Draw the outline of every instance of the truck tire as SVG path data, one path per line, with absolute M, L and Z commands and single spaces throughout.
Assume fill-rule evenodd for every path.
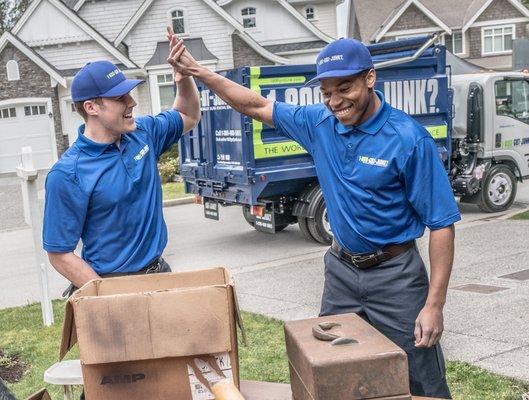
M 488 172 L 483 183 L 481 194 L 481 198 L 478 204 L 479 208 L 485 212 L 500 212 L 508 209 L 513 203 L 516 197 L 517 187 L 517 182 L 514 174 L 508 166 L 501 164 L 495 164 Z
M 321 198 L 317 206 L 315 214 L 315 218 L 307 218 L 307 224 L 310 232 L 313 239 L 322 244 L 331 245 L 333 237 L 328 220 L 327 213 L 327 208 L 325 202 L 323 198 Z
M 308 224 L 308 218 L 302 217 L 298 217 L 298 222 L 299 228 L 302 234 L 305 238 L 310 240 L 314 240 L 314 239 L 309 229 Z

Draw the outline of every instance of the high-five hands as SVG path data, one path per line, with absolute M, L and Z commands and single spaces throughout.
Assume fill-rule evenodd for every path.
M 182 39 L 178 38 L 171 27 L 167 27 L 167 37 L 169 41 L 170 53 L 166 61 L 172 66 L 176 82 L 178 82 L 185 77 L 195 75 L 201 67 L 200 65 L 187 50 Z

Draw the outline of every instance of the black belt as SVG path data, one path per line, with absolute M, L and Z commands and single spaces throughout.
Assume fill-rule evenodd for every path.
M 402 244 L 389 245 L 375 252 L 369 253 L 353 253 L 349 252 L 342 247 L 335 241 L 333 240 L 331 248 L 334 253 L 343 261 L 359 269 L 368 269 L 376 266 L 383 262 L 391 259 L 403 253 L 413 247 L 415 243 L 413 240 Z
M 102 274 L 99 276 L 107 278 L 110 277 L 115 277 L 129 275 L 137 275 L 159 273 L 164 261 L 162 257 L 159 257 L 141 269 L 135 272 L 116 273 Z

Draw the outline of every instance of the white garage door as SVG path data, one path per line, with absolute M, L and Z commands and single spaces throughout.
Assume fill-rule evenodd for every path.
M 52 123 L 48 114 L 49 112 L 47 103 L 32 103 L 5 105 L 0 106 L 0 173 L 15 172 L 17 167 L 20 163 L 20 158 L 21 148 L 27 146 L 32 146 L 34 164 L 37 169 L 49 169 L 53 164 L 56 157 L 56 149 L 54 140 L 51 131 Z

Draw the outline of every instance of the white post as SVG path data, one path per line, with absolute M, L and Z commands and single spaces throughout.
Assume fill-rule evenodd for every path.
M 53 311 L 48 289 L 47 266 L 46 258 L 41 246 L 42 224 L 42 217 L 39 206 L 37 180 L 38 172 L 34 166 L 31 147 L 22 147 L 21 164 L 17 169 L 17 174 L 25 184 L 27 189 L 27 202 L 23 205 L 28 208 L 25 213 L 29 218 L 32 228 L 35 258 L 41 291 L 41 305 L 43 321 L 45 326 L 51 326 L 54 322 Z

